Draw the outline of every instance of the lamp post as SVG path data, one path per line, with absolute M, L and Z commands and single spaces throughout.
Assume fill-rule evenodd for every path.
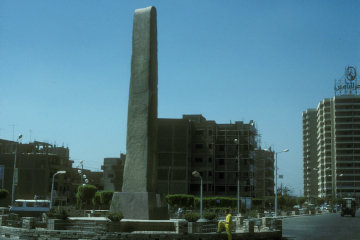
M 83 187 L 84 186 L 87 184 L 88 184 L 89 180 L 88 180 L 86 175 L 82 173 L 84 173 L 83 162 L 83 160 L 80 161 L 81 169 L 78 169 L 78 173 L 80 176 L 80 183 L 81 185 L 81 182 Z M 78 168 L 80 168 L 79 164 L 77 167 Z M 82 182 L 84 181 L 86 183 L 82 183 Z
M 21 138 L 22 138 L 22 134 L 20 134 L 17 139 L 15 147 L 14 160 L 13 178 L 12 183 L 12 197 L 11 201 L 12 205 L 14 203 L 15 191 L 15 180 L 17 183 L 18 176 L 17 167 L 16 169 L 17 153 L 18 143 Z
M 52 181 L 51 194 L 50 207 L 51 210 L 52 206 L 53 200 L 53 196 L 54 180 L 56 175 L 60 174 L 64 174 L 67 172 L 65 171 L 58 171 L 54 174 L 53 173 Z
M 289 150 L 290 149 L 285 149 L 279 152 L 276 152 L 275 173 L 275 217 L 277 217 L 277 210 L 278 206 L 277 201 L 277 176 L 278 178 L 277 171 L 277 160 L 278 156 L 277 158 L 278 154 L 279 154 L 283 152 L 288 152 Z
M 193 171 L 192 174 L 195 177 L 199 177 L 200 179 L 201 184 L 200 185 L 200 220 L 199 218 L 198 222 L 202 222 L 204 221 L 202 213 L 203 208 L 202 204 L 203 186 L 203 181 L 201 176 L 199 172 L 197 171 Z
M 342 197 L 342 185 L 340 182 L 340 197 Z M 341 177 L 345 174 L 338 174 L 337 177 Z M 336 199 L 337 197 L 337 192 L 336 194 Z M 336 178 L 336 180 L 337 180 L 337 179 Z
M 234 139 L 234 143 L 237 144 L 237 214 L 240 215 L 240 156 L 239 139 Z

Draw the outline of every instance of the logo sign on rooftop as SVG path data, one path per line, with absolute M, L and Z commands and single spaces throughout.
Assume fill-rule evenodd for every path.
M 335 88 L 334 86 L 335 94 L 336 96 L 347 95 L 358 95 L 358 92 L 360 92 L 360 86 L 358 83 L 357 73 L 355 67 L 351 66 L 347 66 L 345 70 L 345 74 L 344 75 L 341 79 L 337 80 L 335 80 Z

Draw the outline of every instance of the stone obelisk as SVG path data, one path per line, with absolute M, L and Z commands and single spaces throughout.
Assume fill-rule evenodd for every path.
M 166 211 L 158 194 L 156 194 L 157 170 L 157 97 L 158 72 L 157 59 L 157 33 L 156 10 L 154 6 L 141 9 L 137 9 L 134 14 L 133 27 L 131 71 L 128 111 L 126 157 L 124 170 L 122 192 L 118 193 L 114 193 L 112 205 L 110 211 L 120 210 L 124 214 L 124 218 L 131 219 L 165 219 L 164 211 Z

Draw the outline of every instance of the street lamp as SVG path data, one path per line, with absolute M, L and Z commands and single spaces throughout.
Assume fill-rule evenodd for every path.
M 239 216 L 240 214 L 240 156 L 240 152 L 239 145 L 240 147 L 239 140 L 240 139 L 234 139 L 234 143 L 237 144 L 237 212 Z
M 202 201 L 203 189 L 202 191 L 203 187 L 203 181 L 201 176 L 199 172 L 197 171 L 193 171 L 192 174 L 195 177 L 199 177 L 201 182 L 200 187 L 200 220 L 199 218 L 198 222 L 202 222 L 206 220 L 203 219 L 202 210 L 203 206 L 202 205 Z
M 18 172 L 16 167 L 17 153 L 18 143 L 21 138 L 22 138 L 22 134 L 20 134 L 17 139 L 15 147 L 14 160 L 13 178 L 12 183 L 12 198 L 11 200 L 12 204 L 14 203 L 15 189 L 15 180 L 17 183 L 18 177 Z
M 278 156 L 277 158 L 278 154 L 279 154 L 283 152 L 288 152 L 289 150 L 290 149 L 285 149 L 283 150 L 275 153 L 276 157 L 275 164 L 275 217 L 277 217 L 277 160 Z
M 52 180 L 51 195 L 50 205 L 50 209 L 52 208 L 53 196 L 54 180 L 56 175 L 60 174 L 64 174 L 67 172 L 65 171 L 58 171 L 54 174 L 53 175 Z
M 340 182 L 340 197 L 342 197 L 342 185 Z M 345 174 L 338 174 L 337 177 L 341 177 Z M 336 193 L 336 198 L 337 196 L 337 191 Z M 337 182 L 337 179 L 336 180 Z

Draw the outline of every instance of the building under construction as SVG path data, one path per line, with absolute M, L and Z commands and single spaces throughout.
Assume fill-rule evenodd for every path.
M 159 192 L 167 194 L 177 193 L 192 194 L 197 194 L 200 190 L 200 179 L 192 176 L 192 171 L 196 171 L 200 172 L 203 182 L 203 193 L 207 196 L 236 196 L 239 187 L 241 197 L 262 197 L 266 195 L 265 190 L 265 162 L 261 165 L 264 169 L 263 174 L 261 178 L 257 178 L 255 164 L 257 147 L 257 130 L 253 121 L 246 123 L 239 121 L 227 124 L 218 124 L 214 121 L 207 120 L 201 115 L 183 115 L 183 119 L 158 119 L 158 180 Z M 272 172 L 266 172 L 267 179 L 272 177 L 272 182 L 270 185 L 273 189 L 273 153 L 272 156 Z M 262 194 L 256 194 L 256 185 L 263 186 Z

